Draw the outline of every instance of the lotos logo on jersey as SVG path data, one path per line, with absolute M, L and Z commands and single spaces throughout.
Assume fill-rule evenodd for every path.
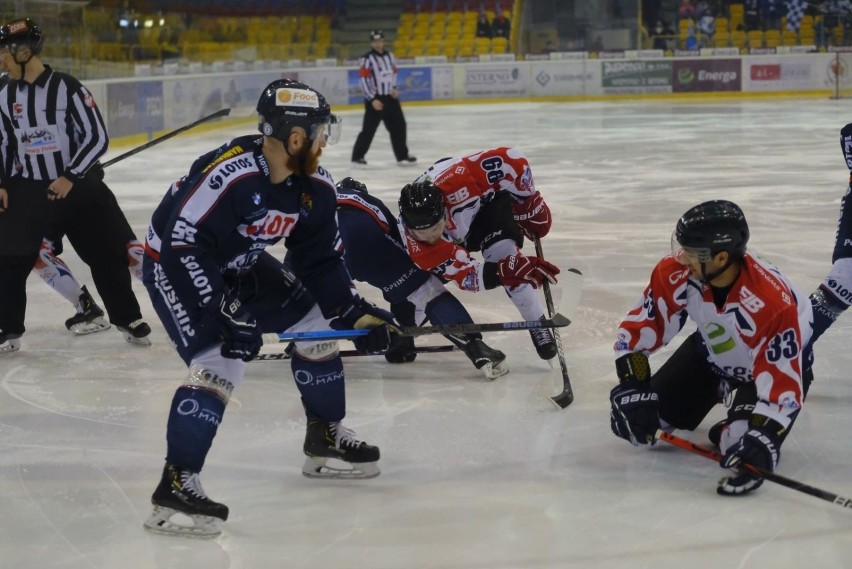
M 319 108 L 319 100 L 317 94 L 311 91 L 300 89 L 281 88 L 276 90 L 276 106 L 293 106 L 317 109 Z
M 207 183 L 208 187 L 214 190 L 221 189 L 227 179 L 237 172 L 243 170 L 252 168 L 254 164 L 253 161 L 246 157 L 243 157 L 218 165 L 216 172 L 210 176 Z
M 292 231 L 297 221 L 299 216 L 295 214 L 290 214 L 278 211 L 270 211 L 263 219 L 255 222 L 250 225 L 244 225 L 239 228 L 240 233 L 246 236 L 258 239 L 277 239 L 287 237 Z

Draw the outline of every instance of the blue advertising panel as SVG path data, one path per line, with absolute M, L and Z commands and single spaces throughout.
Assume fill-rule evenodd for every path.
M 428 67 L 408 67 L 399 69 L 397 79 L 400 101 L 419 101 L 432 100 L 432 69 Z M 348 104 L 358 104 L 363 102 L 363 95 L 360 85 L 359 69 L 349 69 L 348 74 Z
M 163 104 L 163 88 L 162 81 L 148 81 L 137 83 L 112 83 L 107 86 L 109 136 L 116 137 L 136 134 L 142 132 L 152 133 L 164 129 Z

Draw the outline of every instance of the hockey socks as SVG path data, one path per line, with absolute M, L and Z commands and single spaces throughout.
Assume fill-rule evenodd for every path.
M 345 414 L 345 390 L 343 365 L 339 354 L 324 360 L 309 360 L 300 355 L 297 348 L 293 354 L 291 361 L 291 369 L 304 406 L 309 414 L 330 422 L 341 421 Z
M 821 286 L 809 296 L 812 305 L 814 319 L 813 324 L 813 332 L 811 343 L 813 343 L 834 323 L 839 315 L 849 307 L 838 300 L 837 301 L 836 296 Z
M 166 462 L 194 472 L 200 472 L 222 419 L 227 402 L 214 390 L 208 390 L 200 386 L 185 385 L 177 389 L 173 398 L 167 426 L 167 442 L 168 448 Z

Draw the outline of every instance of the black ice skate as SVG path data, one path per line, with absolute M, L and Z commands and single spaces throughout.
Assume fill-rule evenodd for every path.
M 67 329 L 76 335 L 85 335 L 102 331 L 109 329 L 111 326 L 104 318 L 104 312 L 96 303 L 84 285 L 82 291 L 77 302 L 77 314 L 66 320 L 65 325 Z
M 509 372 L 508 364 L 505 362 L 506 358 L 505 354 L 501 351 L 491 348 L 480 339 L 472 339 L 464 344 L 460 344 L 461 348 L 476 368 L 482 370 L 486 377 L 493 380 Z
M 21 334 L 7 333 L 0 331 L 0 356 L 19 351 L 21 343 Z
M 377 463 L 380 457 L 379 449 L 355 438 L 355 433 L 338 422 L 325 422 L 309 418 L 303 450 L 307 457 L 303 467 L 303 474 L 310 478 L 365 479 L 377 477 L 380 473 Z M 327 464 L 329 460 L 338 461 L 347 465 L 340 468 Z
M 557 355 L 558 351 L 557 345 L 551 330 L 544 328 L 539 329 L 533 329 L 529 330 L 535 348 L 540 358 L 544 360 L 549 360 L 553 358 Z M 542 315 L 538 320 L 543 320 L 546 318 Z
M 125 340 L 129 343 L 142 346 L 150 346 L 151 342 L 148 338 L 151 332 L 151 328 L 147 323 L 140 319 L 139 319 L 126 326 L 116 326 L 123 335 Z
M 213 538 L 221 533 L 220 521 L 227 521 L 229 510 L 227 506 L 209 499 L 201 486 L 198 474 L 187 470 L 182 470 L 168 463 L 164 468 L 161 480 L 151 499 L 154 508 L 152 514 L 144 524 L 145 529 L 155 533 L 204 538 Z

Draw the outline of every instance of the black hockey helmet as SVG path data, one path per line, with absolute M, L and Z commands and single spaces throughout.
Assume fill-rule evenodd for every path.
M 721 251 L 727 251 L 732 259 L 741 259 L 745 254 L 750 233 L 744 214 L 739 206 L 732 202 L 724 200 L 713 200 L 695 206 L 682 215 L 677 224 L 673 238 L 680 247 L 693 250 L 698 256 L 698 261 L 706 262 Z
M 385 38 L 384 32 L 381 30 L 376 29 L 378 30 L 371 30 L 370 33 L 370 39 L 371 41 L 382 40 Z
M 443 218 L 445 209 L 441 191 L 429 179 L 405 185 L 402 189 L 399 204 L 400 216 L 404 224 L 410 229 L 425 229 L 433 226 Z
M 37 54 L 41 51 L 44 40 L 44 36 L 42 30 L 35 22 L 28 18 L 10 20 L 0 28 L 0 47 L 9 48 L 13 55 L 22 48 L 29 48 L 33 54 Z
M 367 188 L 365 184 L 351 177 L 345 177 L 345 178 L 337 182 L 335 186 L 338 190 L 351 190 L 367 194 L 368 192 Z
M 294 126 L 303 128 L 312 142 L 321 134 L 326 137 L 327 144 L 334 144 L 339 140 L 340 130 L 340 120 L 332 113 L 329 105 L 322 94 L 305 84 L 291 79 L 280 79 L 272 82 L 263 91 L 257 104 L 257 111 L 259 115 L 259 131 L 265 135 L 285 142 Z

